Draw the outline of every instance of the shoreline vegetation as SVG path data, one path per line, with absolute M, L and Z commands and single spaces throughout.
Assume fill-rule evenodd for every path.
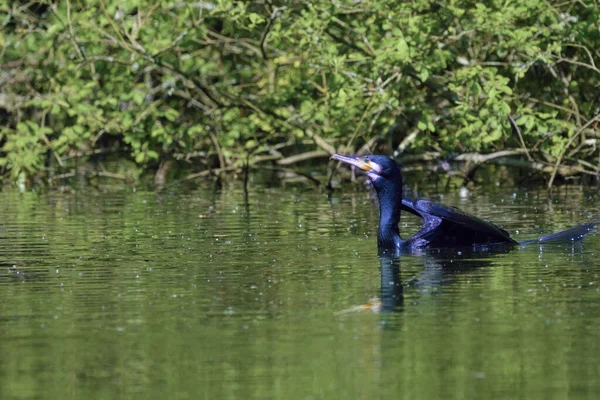
M 481 165 L 495 164 L 526 169 L 528 179 L 543 179 L 548 187 L 569 178 L 597 180 L 600 173 L 600 62 L 600 9 L 594 1 L 428 1 L 263 1 L 249 2 L 222 0 L 196 2 L 127 0 L 121 1 L 31 1 L 0 5 L 0 181 L 26 188 L 40 184 L 55 187 L 78 177 L 97 177 L 130 182 L 151 174 L 154 185 L 161 188 L 182 181 L 231 174 L 247 179 L 249 171 L 262 170 L 298 176 L 320 186 L 329 186 L 337 166 L 326 161 L 331 153 L 358 154 L 379 153 L 392 155 L 408 169 L 436 170 L 455 176 L 464 186 L 474 181 Z M 302 166 L 318 163 L 330 165 L 327 174 L 316 178 Z

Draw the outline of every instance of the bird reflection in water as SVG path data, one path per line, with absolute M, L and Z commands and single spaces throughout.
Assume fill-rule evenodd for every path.
M 495 251 L 482 251 L 470 248 L 463 249 L 430 249 L 420 254 L 420 257 L 411 257 L 412 260 L 418 259 L 423 261 L 425 268 L 415 277 L 402 282 L 401 275 L 401 256 L 392 252 L 380 251 L 379 256 L 381 280 L 380 296 L 371 298 L 367 303 L 349 308 L 335 313 L 339 315 L 360 312 L 370 312 L 379 313 L 400 312 L 404 310 L 404 298 L 405 290 L 416 290 L 422 293 L 435 292 L 441 287 L 452 282 L 452 278 L 455 274 L 491 266 L 497 256 L 506 253 L 510 249 L 499 249 Z

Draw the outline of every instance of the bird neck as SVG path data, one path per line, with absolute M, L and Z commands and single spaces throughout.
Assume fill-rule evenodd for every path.
M 385 248 L 397 248 L 401 245 L 402 241 L 400 234 L 398 225 L 400 221 L 402 194 L 402 183 L 401 178 L 396 182 L 387 182 L 379 187 L 377 191 L 379 203 L 380 216 L 378 234 L 378 246 Z

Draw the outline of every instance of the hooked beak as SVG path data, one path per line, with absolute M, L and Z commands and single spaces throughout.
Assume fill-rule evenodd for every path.
M 370 161 L 367 161 L 363 158 L 359 156 L 346 156 L 338 154 L 332 154 L 331 158 L 356 167 L 368 173 L 372 171 L 376 173 L 380 172 L 381 168 L 378 164 Z

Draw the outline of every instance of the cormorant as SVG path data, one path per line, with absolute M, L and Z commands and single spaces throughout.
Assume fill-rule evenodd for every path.
M 391 250 L 399 252 L 413 252 L 427 248 L 470 247 L 492 248 L 523 245 L 534 243 L 544 243 L 560 240 L 577 240 L 594 228 L 597 222 L 584 224 L 556 233 L 533 240 L 518 242 L 511 238 L 508 232 L 491 223 L 469 214 L 457 208 L 446 206 L 426 200 L 410 200 L 402 198 L 403 184 L 400 168 L 393 159 L 381 155 L 347 156 L 334 154 L 331 158 L 356 167 L 365 172 L 370 179 L 378 195 L 380 214 L 378 233 L 378 247 L 383 250 Z M 423 219 L 423 228 L 408 239 L 401 238 L 398 226 L 402 209 Z

